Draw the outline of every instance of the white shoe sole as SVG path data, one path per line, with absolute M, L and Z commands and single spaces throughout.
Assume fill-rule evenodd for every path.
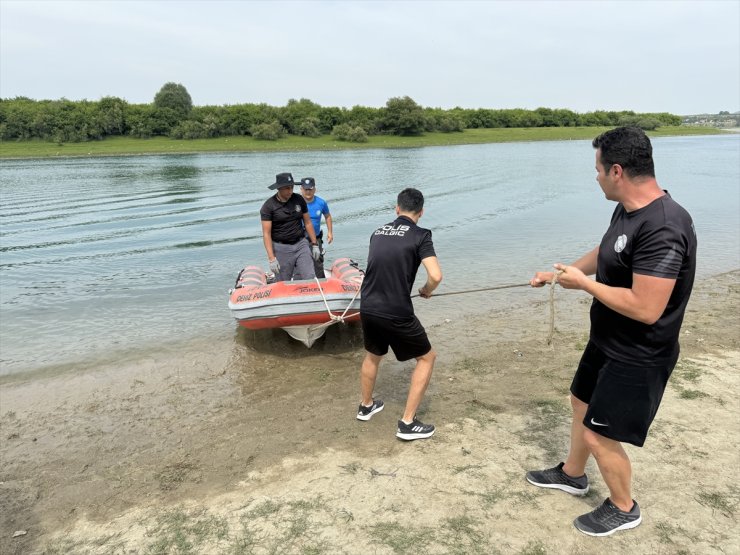
M 366 415 L 362 415 L 359 411 L 356 417 L 358 420 L 365 421 L 369 421 L 372 417 L 373 415 L 378 413 L 382 411 L 384 409 L 384 405 L 380 406 L 380 407 Z
M 418 439 L 423 439 L 431 437 L 434 434 L 435 430 L 427 433 L 407 433 L 397 432 L 395 436 L 406 441 L 410 441 Z
M 561 484 L 542 483 L 538 483 L 534 481 L 527 476 L 526 478 L 529 483 L 535 486 L 544 488 L 553 489 L 557 489 L 565 492 L 575 496 L 583 496 L 587 494 L 589 490 L 590 485 L 587 485 L 585 489 L 579 489 L 569 486 Z
M 623 530 L 631 529 L 639 526 L 642 520 L 640 515 L 637 520 L 624 524 L 607 532 L 599 533 L 587 531 L 580 528 L 576 525 L 576 521 L 574 521 L 574 525 L 576 529 L 584 534 L 591 536 L 598 537 L 603 537 L 608 536 L 618 531 Z

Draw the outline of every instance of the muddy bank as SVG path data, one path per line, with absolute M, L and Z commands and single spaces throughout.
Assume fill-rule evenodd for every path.
M 588 297 L 576 292 L 556 291 L 557 327 L 553 348 L 547 346 L 547 291 L 526 289 L 485 316 L 451 318 L 453 297 L 418 308 L 440 357 L 420 416 L 439 427 L 430 441 L 407 444 L 394 439 L 395 425 L 405 400 L 411 363 L 385 362 L 376 389 L 387 409 L 365 424 L 353 419 L 358 397 L 357 371 L 364 352 L 357 328 L 334 329 L 310 352 L 277 332 L 259 335 L 240 333 L 227 342 L 194 344 L 176 356 L 162 354 L 79 374 L 69 374 L 0 385 L 2 471 L 0 475 L 0 553 L 230 552 L 257 553 L 415 553 L 620 552 L 699 553 L 732 552 L 738 548 L 737 517 L 740 494 L 735 483 L 740 422 L 737 388 L 740 344 L 740 271 L 699 281 L 692 297 L 682 335 L 683 354 L 645 449 L 630 449 L 635 468 L 635 494 L 646 514 L 641 528 L 601 541 L 579 535 L 570 524 L 573 518 L 597 505 L 607 492 L 594 465 L 589 466 L 594 492 L 584 500 L 530 487 L 523 481 L 524 470 L 557 462 L 567 448 L 568 386 L 588 333 Z

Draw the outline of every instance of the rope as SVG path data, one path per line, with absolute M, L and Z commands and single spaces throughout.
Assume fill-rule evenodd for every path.
M 347 313 L 361 291 L 359 285 L 356 292 L 344 311 L 341 316 L 333 315 L 328 305 L 328 302 L 325 296 L 318 277 L 314 277 L 323 300 L 330 320 L 322 324 L 318 324 L 310 328 L 312 331 L 319 330 L 324 327 L 327 327 L 336 323 L 340 322 L 344 323 Z M 356 316 L 359 312 L 350 315 L 350 317 Z
M 550 316 L 549 321 L 549 329 L 546 342 L 548 346 L 553 347 L 554 328 L 555 318 L 555 307 L 554 303 L 555 293 L 555 285 L 558 281 L 559 275 L 564 271 L 559 270 L 553 273 L 553 277 L 549 283 L 550 288 L 549 295 L 549 312 Z
M 311 328 L 312 332 L 339 322 L 344 322 L 348 311 L 356 299 L 360 292 L 359 286 L 354 296 L 341 316 L 337 316 L 332 314 L 320 283 L 319 278 L 315 277 L 315 280 L 330 319 L 326 323 L 316 325 Z M 555 285 L 562 270 L 554 272 L 552 280 L 549 283 L 550 288 L 549 295 L 549 329 L 546 342 L 548 346 L 553 346 L 555 315 L 555 307 L 554 303 L 555 295 Z M 531 286 L 529 282 L 525 283 L 509 284 L 468 290 L 447 292 L 435 294 L 434 297 L 464 294 Z M 419 297 L 419 294 L 413 294 L 411 298 Z M 359 312 L 350 315 L 350 317 L 356 316 Z
M 549 283 L 550 287 L 549 296 L 549 329 L 546 342 L 548 346 L 553 346 L 555 315 L 555 307 L 554 303 L 555 291 L 555 285 L 558 281 L 558 277 L 563 270 L 555 271 L 552 279 Z M 529 287 L 531 283 L 524 283 L 522 284 L 510 284 L 469 290 L 449 292 L 434 294 L 434 297 L 450 295 L 455 295 L 471 293 L 504 289 L 522 287 Z M 410 298 L 419 297 L 419 294 L 414 294 Z
M 530 285 L 528 282 L 523 284 L 512 284 L 482 288 L 469 290 L 448 292 L 440 293 L 433 294 L 434 297 L 454 295 L 496 290 L 512 288 L 523 287 L 529 287 Z M 419 294 L 415 294 L 410 296 L 412 298 L 419 297 Z

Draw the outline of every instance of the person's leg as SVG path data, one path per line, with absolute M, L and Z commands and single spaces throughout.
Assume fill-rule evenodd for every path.
M 360 380 L 361 382 L 361 393 L 362 397 L 361 402 L 364 406 L 370 406 L 373 402 L 373 392 L 379 366 L 382 357 L 366 351 L 366 355 L 361 366 Z
M 620 442 L 602 436 L 584 427 L 584 443 L 594 456 L 604 480 L 610 492 L 610 500 L 616 507 L 625 512 L 629 512 L 633 505 L 631 490 L 631 463 Z
M 588 429 L 582 424 L 589 405 L 571 394 L 572 418 L 570 440 L 570 449 L 562 470 L 568 475 L 574 477 L 581 477 L 585 472 L 585 465 L 590 455 L 590 451 L 584 439 L 584 434 Z
M 325 278 L 324 262 L 324 258 L 323 251 L 324 253 L 323 244 L 323 240 L 321 237 L 317 237 L 317 242 L 319 250 L 322 254 L 317 261 L 314 261 L 314 266 L 315 276 L 320 279 Z
M 534 470 L 527 472 L 526 477 L 527 481 L 536 486 L 546 488 L 559 489 L 573 495 L 586 495 L 589 490 L 588 478 L 585 474 L 585 466 L 590 453 L 585 443 L 584 436 L 585 427 L 583 423 L 594 390 L 596 386 L 600 370 L 604 363 L 605 357 L 596 346 L 589 342 L 585 349 L 571 385 L 571 398 L 572 415 L 569 452 L 565 461 L 554 467 L 541 470 Z
M 307 240 L 302 240 L 295 244 L 295 260 L 294 279 L 312 279 L 315 277 L 314 264 L 309 244 Z
M 431 350 L 426 354 L 416 358 L 417 363 L 411 377 L 411 382 L 404 413 L 402 419 L 405 423 L 410 423 L 413 419 L 420 404 L 430 381 L 436 356 L 435 350 Z
M 273 247 L 275 256 L 279 262 L 280 268 L 278 275 L 276 277 L 277 281 L 288 281 L 292 278 L 294 262 L 291 246 L 277 243 L 273 243 Z

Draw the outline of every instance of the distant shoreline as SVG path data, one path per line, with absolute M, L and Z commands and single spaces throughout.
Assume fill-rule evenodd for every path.
M 395 148 L 408 148 L 513 142 L 576 140 L 590 140 L 611 127 L 549 127 L 545 128 L 514 128 L 468 129 L 462 132 L 450 133 L 433 132 L 418 136 L 377 135 L 368 137 L 368 142 L 360 143 L 339 141 L 328 135 L 313 138 L 309 137 L 289 136 L 275 141 L 257 140 L 249 136 L 236 136 L 188 140 L 174 140 L 167 137 L 144 139 L 128 137 L 110 137 L 100 141 L 60 144 L 42 141 L 0 141 L 0 160 L 148 155 L 219 153 L 283 152 Z M 663 127 L 647 133 L 652 137 L 695 135 L 720 135 L 728 130 L 702 127 L 677 126 L 673 127 Z

